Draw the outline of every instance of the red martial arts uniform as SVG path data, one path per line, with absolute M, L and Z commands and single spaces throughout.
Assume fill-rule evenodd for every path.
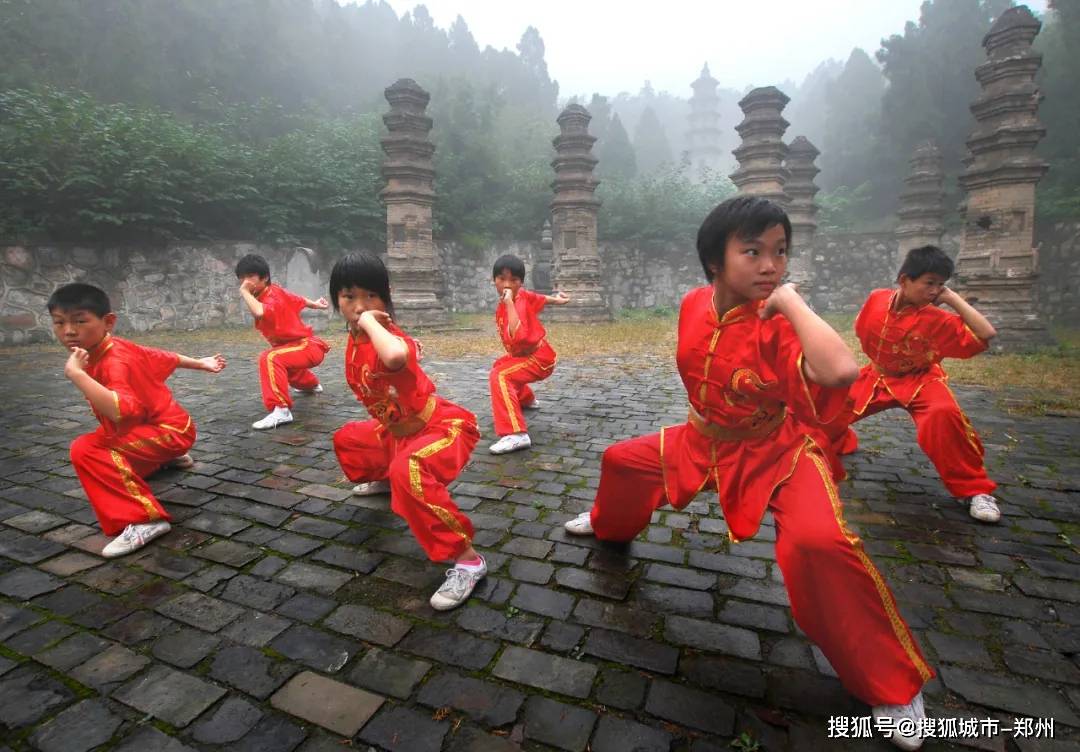
M 513 303 L 520 323 L 514 333 L 510 332 L 505 303 L 500 302 L 496 309 L 495 320 L 506 354 L 495 361 L 489 375 L 495 433 L 500 436 L 528 431 L 521 407 L 532 403 L 536 399 L 528 384 L 545 379 L 553 372 L 556 362 L 556 354 L 546 339 L 546 331 L 538 318 L 546 303 L 546 296 L 519 287 Z
M 475 415 L 435 394 L 435 386 L 419 366 L 417 343 L 393 324 L 386 328 L 408 346 L 407 362 L 399 371 L 387 371 L 366 335 L 350 335 L 345 356 L 346 381 L 373 418 L 368 421 L 347 423 L 333 435 L 334 449 L 346 476 L 353 482 L 390 481 L 392 510 L 404 518 L 431 561 L 454 561 L 470 546 L 474 532 L 471 522 L 454 504 L 446 487 L 463 469 L 480 437 Z
M 680 310 L 677 363 L 690 402 L 688 422 L 613 445 L 605 451 L 591 521 L 598 539 L 629 541 L 648 525 L 652 512 L 666 503 L 681 510 L 705 487 L 716 491 L 733 541 L 755 536 L 767 507 L 775 518 L 777 556 L 797 624 L 821 649 L 851 693 L 870 705 L 906 704 L 932 676 L 883 579 L 844 520 L 842 506 L 825 453 L 820 448 L 825 436 L 796 417 L 804 415 L 826 419 L 846 402 L 846 390 L 821 388 L 804 378 L 802 347 L 790 323 L 780 314 L 764 321 L 757 316 L 763 302 L 746 303 L 719 317 L 713 303 L 711 285 L 688 292 Z
M 259 371 L 263 401 L 268 411 L 280 406 L 290 408 L 293 403 L 288 386 L 304 390 L 313 389 L 320 381 L 309 369 L 321 363 L 331 347 L 313 333 L 312 328 L 303 322 L 299 314 L 306 306 L 305 299 L 277 285 L 269 284 L 257 297 L 264 310 L 263 315 L 255 319 L 255 327 L 270 343 L 271 349 L 263 352 L 259 359 Z
M 987 349 L 987 343 L 972 332 L 960 316 L 932 305 L 919 307 L 908 305 L 897 311 L 893 310 L 899 290 L 879 289 L 870 294 L 855 322 L 856 335 L 871 362 L 864 367 L 849 393 L 850 407 L 825 426 L 838 453 L 849 454 L 858 448 L 857 436 L 849 426 L 860 419 L 893 407 L 904 407 L 916 423 L 918 444 L 934 464 L 950 494 L 959 498 L 992 493 L 997 485 L 987 475 L 983 461 L 984 449 L 978 436 L 947 385 L 947 375 L 940 364 L 943 358 L 970 358 Z
M 121 418 L 119 422 L 94 411 L 101 425 L 96 431 L 79 437 L 71 444 L 70 455 L 75 470 L 105 534 L 114 537 L 129 524 L 171 519 L 169 515 L 153 495 L 144 479 L 164 464 L 185 454 L 195 442 L 196 429 L 188 413 L 178 405 L 164 382 L 178 366 L 179 356 L 175 353 L 142 346 L 107 334 L 100 344 L 91 351 L 86 373 L 116 395 L 116 407 Z

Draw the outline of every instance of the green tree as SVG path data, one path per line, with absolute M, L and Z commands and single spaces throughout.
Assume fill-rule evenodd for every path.
M 638 168 L 643 173 L 653 172 L 665 165 L 671 165 L 673 161 L 672 151 L 666 134 L 654 110 L 650 107 L 646 107 L 635 129 L 633 141 Z
M 614 114 L 608 127 L 606 137 L 602 142 L 598 142 L 597 156 L 599 160 L 597 171 L 600 176 L 626 180 L 633 177 L 637 174 L 637 165 L 634 149 L 618 115 Z

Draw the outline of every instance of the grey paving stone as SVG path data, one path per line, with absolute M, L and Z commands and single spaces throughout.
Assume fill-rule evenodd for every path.
M 594 628 L 590 631 L 584 646 L 584 653 L 604 659 L 664 674 L 674 674 L 679 656 L 678 650 L 670 646 L 618 632 Z
M 198 573 L 189 577 L 184 580 L 184 584 L 195 589 L 205 593 L 210 591 L 217 587 L 221 582 L 226 581 L 237 574 L 237 571 L 231 568 L 219 565 L 212 565 L 202 570 Z
M 531 650 L 510 645 L 504 650 L 492 671 L 493 675 L 503 679 L 578 698 L 588 697 L 598 669 L 590 664 L 550 655 L 541 651 Z
M 127 737 L 115 748 L 115 752 L 195 752 L 192 747 L 183 744 L 178 740 L 165 734 L 152 726 L 143 726 L 136 729 L 131 735 Z
M 761 650 L 760 639 L 755 632 L 741 628 L 675 615 L 667 617 L 665 621 L 665 639 L 676 644 L 756 660 L 761 660 Z
M 487 726 L 496 727 L 513 722 L 525 698 L 524 694 L 503 686 L 478 679 L 440 672 L 425 683 L 417 697 L 418 702 L 433 708 L 449 707 L 463 712 L 474 720 Z
M 162 615 L 208 632 L 217 632 L 240 616 L 245 611 L 238 606 L 198 593 L 187 593 L 159 606 L 155 609 Z
M 207 744 L 225 744 L 237 741 L 251 730 L 264 714 L 259 708 L 238 697 L 228 697 L 214 712 L 205 714 L 201 720 L 190 729 L 194 740 Z
M 24 665 L 6 674 L 0 682 L 0 725 L 11 730 L 18 729 L 34 724 L 47 715 L 72 701 L 74 697 L 72 690 L 30 665 Z
M 648 636 L 661 619 L 659 615 L 642 609 L 618 604 L 601 602 L 582 598 L 572 612 L 574 620 L 586 625 L 621 631 L 640 637 Z
M 105 561 L 98 557 L 76 551 L 72 551 L 40 563 L 37 567 L 46 572 L 62 577 L 66 577 L 102 565 Z
M 926 633 L 926 638 L 941 660 L 950 663 L 957 663 L 984 668 L 993 668 L 993 661 L 982 643 L 973 639 L 931 631 Z
M 256 609 L 263 610 L 273 610 L 280 604 L 294 595 L 296 591 L 291 587 L 263 580 L 243 574 L 230 578 L 221 594 L 223 599 Z
M 324 620 L 324 625 L 333 630 L 362 640 L 386 647 L 394 647 L 408 632 L 413 625 L 409 622 L 366 606 L 350 604 L 340 607 Z
M 278 714 L 266 714 L 259 722 L 252 731 L 240 740 L 230 745 L 230 752 L 291 752 L 301 744 L 307 735 L 305 728 Z
M 511 556 L 523 556 L 538 559 L 544 559 L 551 551 L 555 544 L 549 541 L 526 538 L 514 538 L 500 548 L 500 551 Z
M 644 583 L 639 583 L 635 589 L 634 601 L 640 603 L 646 610 L 682 614 L 689 616 L 706 617 L 712 617 L 714 610 L 714 601 L 710 593 L 667 586 Z
M 294 625 L 271 642 L 272 648 L 283 655 L 324 673 L 334 673 L 341 669 L 356 652 L 359 646 L 354 643 L 304 625 Z
M 273 614 L 269 614 L 257 611 L 250 611 L 219 632 L 222 636 L 237 643 L 258 647 L 264 646 L 287 628 L 292 625 L 291 621 Z
M 762 605 L 736 600 L 727 600 L 717 613 L 717 620 L 724 623 L 744 626 L 764 630 L 785 633 L 790 631 L 787 610 L 776 607 Z
M 271 577 L 287 565 L 288 561 L 282 558 L 275 556 L 266 556 L 253 566 L 250 570 L 250 574 L 257 577 L 264 578 Z
M 86 752 L 108 741 L 122 722 L 122 718 L 112 713 L 102 701 L 94 699 L 87 699 L 65 710 L 33 733 L 29 739 L 35 748 L 44 752 Z
M 343 736 L 350 737 L 356 734 L 382 705 L 384 701 L 382 697 L 306 671 L 295 676 L 270 699 L 274 707 L 328 729 Z
M 478 729 L 462 725 L 451 738 L 447 752 L 518 752 L 522 748 L 503 737 L 488 734 Z
M 224 541 L 216 541 L 206 546 L 192 550 L 191 553 L 195 556 L 229 566 L 237 568 L 242 568 L 261 556 L 261 552 L 256 548 L 232 541 L 226 540 Z
M 653 681 L 650 687 L 646 703 L 646 712 L 659 718 L 710 733 L 726 736 L 730 736 L 734 729 L 734 710 L 714 694 L 699 691 L 666 681 L 658 679 Z
M 723 657 L 689 654 L 680 662 L 679 673 L 691 683 L 703 688 L 741 695 L 760 700 L 766 696 L 767 686 L 764 673 L 758 665 L 749 664 Z
M 85 632 L 75 634 L 54 646 L 41 651 L 34 655 L 35 660 L 59 671 L 67 671 L 106 649 L 112 643 L 96 635 Z
M 209 655 L 220 642 L 220 637 L 196 629 L 185 627 L 181 627 L 173 631 L 164 634 L 156 640 L 152 648 L 152 653 L 154 657 L 181 668 L 191 668 Z
M 586 747 L 597 717 L 593 712 L 545 698 L 533 696 L 527 701 L 524 714 L 524 734 L 526 738 L 538 741 L 571 752 L 582 752 Z
M 76 630 L 69 625 L 59 621 L 48 621 L 42 624 L 32 627 L 5 641 L 5 647 L 28 656 L 35 654 L 71 635 Z
M 348 674 L 348 679 L 350 683 L 382 695 L 389 695 L 402 699 L 408 698 L 416 686 L 431 668 L 432 664 L 425 661 L 409 659 L 378 648 L 372 648 L 355 664 Z
M 193 574 L 206 566 L 205 562 L 158 547 L 150 547 L 146 554 L 135 560 L 140 567 L 149 572 L 175 580 L 181 580 Z
M 471 604 L 458 611 L 456 622 L 462 628 L 485 637 L 493 637 L 527 645 L 533 643 L 544 628 L 543 620 L 523 612 L 509 614 L 505 610 L 499 611 L 476 604 Z
M 442 630 L 429 627 L 417 626 L 397 645 L 397 649 L 427 658 L 435 662 L 475 671 L 486 667 L 498 649 L 498 643 L 449 630 Z
M 185 727 L 226 693 L 224 689 L 189 675 L 161 665 L 155 665 L 142 677 L 134 680 L 113 693 L 113 698 L 139 711 L 156 717 L 178 728 Z
M 139 610 L 115 622 L 102 632 L 104 636 L 127 645 L 133 645 L 146 640 L 155 638 L 174 625 L 167 619 L 150 611 Z
M 208 675 L 215 680 L 230 685 L 260 700 L 268 697 L 297 671 L 293 665 L 273 660 L 258 650 L 247 646 L 236 646 L 221 648 L 213 657 Z
M 120 645 L 113 645 L 92 657 L 71 671 L 69 675 L 80 683 L 103 692 L 113 685 L 126 679 L 140 671 L 150 662 L 148 658 Z
M 152 574 L 129 568 L 120 562 L 112 562 L 82 573 L 74 579 L 91 589 L 118 596 L 123 595 L 151 583 L 155 579 Z
M 289 618 L 308 623 L 314 623 L 318 621 L 326 614 L 333 610 L 336 605 L 335 601 L 306 593 L 299 593 L 283 603 L 276 609 L 278 613 Z
M 512 579 L 540 585 L 546 584 L 551 578 L 555 570 L 553 565 L 543 562 L 532 561 L 527 559 L 514 559 L 509 565 L 509 575 Z
M 590 748 L 594 752 L 625 752 L 630 749 L 636 752 L 669 752 L 673 738 L 669 732 L 629 720 L 613 717 L 600 717 Z
M 604 669 L 601 673 L 601 678 L 595 694 L 597 701 L 604 705 L 625 710 L 631 710 L 640 706 L 645 696 L 647 681 L 643 674 L 613 669 Z
M 0 602 L 0 641 L 5 640 L 41 620 L 43 617 L 31 609 L 18 607 L 12 604 Z
M 339 523 L 319 518 L 300 516 L 284 526 L 284 529 L 303 534 L 316 536 L 322 538 L 332 538 L 344 531 L 347 527 Z
M 621 600 L 625 599 L 631 584 L 627 578 L 619 576 L 578 569 L 571 567 L 566 567 L 558 570 L 556 574 L 556 581 L 560 586 L 589 593 L 614 600 Z
M 275 538 L 267 544 L 267 547 L 273 550 L 278 551 L 289 556 L 297 557 L 306 555 L 323 545 L 323 541 L 300 535 L 291 533 L 286 533 Z
M 323 548 L 310 557 L 314 560 L 357 573 L 367 574 L 373 571 L 386 557 L 382 554 L 358 550 L 338 545 L 330 545 Z
M 66 584 L 63 580 L 33 567 L 19 567 L 0 576 L 0 594 L 19 600 L 28 600 L 42 594 L 58 590 Z
M 1080 725 L 1080 718 L 1065 702 L 1061 696 L 1052 690 L 1015 677 L 942 665 L 939 670 L 941 678 L 946 687 L 971 702 L 1035 718 L 1054 717 L 1057 722 L 1075 726 Z
M 565 621 L 574 608 L 574 598 L 569 595 L 531 585 L 521 584 L 509 603 L 518 608 Z
M 393 752 L 438 752 L 450 727 L 449 723 L 433 720 L 427 716 L 407 708 L 399 706 L 384 710 L 367 724 L 358 735 L 361 740 Z
M 558 652 L 565 653 L 571 651 L 580 643 L 585 632 L 583 628 L 562 622 L 552 621 L 545 631 L 541 643 L 546 648 Z
M 312 590 L 318 593 L 329 596 L 334 594 L 339 588 L 351 579 L 352 575 L 332 569 L 294 561 L 277 575 L 275 579 L 285 584 L 299 589 Z

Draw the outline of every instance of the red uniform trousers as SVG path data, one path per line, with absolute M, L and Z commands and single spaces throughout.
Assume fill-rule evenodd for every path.
M 925 382 L 906 408 L 880 384 L 875 387 L 874 394 L 861 413 L 850 413 L 825 426 L 825 430 L 833 441 L 833 447 L 839 454 L 850 454 L 858 449 L 858 438 L 849 425 L 858 420 L 894 407 L 904 407 L 915 421 L 918 444 L 935 466 L 948 492 L 955 497 L 962 498 L 984 493 L 991 495 L 998 485 L 988 477 L 984 463 L 985 450 L 977 434 L 946 383 L 939 380 Z
M 334 434 L 333 443 L 338 460 L 347 477 L 354 482 L 389 481 L 391 486 L 391 509 L 408 522 L 411 531 L 432 561 L 454 561 L 470 546 L 474 533 L 472 522 L 454 505 L 446 485 L 455 479 L 467 462 L 480 437 L 474 415 L 450 403 L 443 403 L 420 432 L 407 437 L 395 438 L 382 423 L 374 419 L 346 424 Z
M 907 703 L 933 675 L 898 610 L 892 593 L 866 554 L 859 538 L 849 531 L 843 519 L 841 503 L 826 461 L 814 453 L 802 452 L 789 479 L 777 488 L 768 505 L 775 518 L 777 556 L 797 624 L 825 654 L 849 692 L 870 706 Z M 648 525 L 652 512 L 666 503 L 660 453 L 660 434 L 651 434 L 615 444 L 603 453 L 600 482 L 591 516 L 597 539 L 628 542 Z M 706 486 L 713 489 L 716 480 L 710 480 Z
M 496 435 L 501 436 L 528 431 L 521 406 L 531 404 L 536 398 L 528 384 L 548 378 L 553 371 L 556 363 L 555 353 L 545 339 L 532 354 L 522 357 L 505 355 L 495 361 L 489 375 L 489 383 Z
M 70 453 L 72 463 L 104 533 L 109 536 L 118 535 L 129 524 L 172 519 L 153 495 L 144 479 L 156 471 L 164 464 L 185 454 L 195 442 L 196 434 L 194 423 L 188 417 L 186 427 L 140 424 L 123 433 L 110 436 L 102 429 L 80 436 L 71 444 Z
M 293 403 L 289 390 L 289 385 L 299 389 L 311 389 L 320 384 L 317 376 L 308 369 L 321 364 L 329 347 L 319 337 L 311 336 L 294 342 L 274 347 L 262 353 L 259 358 L 259 373 L 263 402 L 268 411 L 276 407 L 292 408 Z

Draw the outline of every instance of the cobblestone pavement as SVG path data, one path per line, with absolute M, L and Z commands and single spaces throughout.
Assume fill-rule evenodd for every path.
M 262 415 L 251 339 L 229 345 L 230 367 L 218 377 L 181 370 L 169 382 L 200 428 L 194 470 L 161 472 L 151 484 L 177 520 L 173 532 L 132 556 L 109 562 L 97 556 L 104 542 L 68 461 L 68 443 L 92 425 L 87 405 L 62 375 L 63 351 L 20 350 L 6 356 L 0 388 L 0 746 L 72 752 L 97 748 L 141 752 L 218 748 L 270 752 L 358 749 L 464 752 L 561 749 L 600 752 L 891 748 L 876 731 L 872 740 L 828 739 L 829 716 L 866 717 L 870 711 L 845 693 L 821 655 L 794 626 L 774 557 L 771 519 L 755 540 L 730 545 L 717 505 L 703 494 L 685 511 L 660 510 L 645 533 L 626 549 L 566 537 L 561 523 L 590 505 L 605 445 L 684 418 L 684 397 L 671 363 L 635 360 L 565 361 L 537 391 L 544 408 L 528 415 L 535 446 L 528 452 L 493 458 L 486 359 L 424 362 L 443 394 L 478 413 L 485 436 L 452 493 L 472 519 L 492 573 L 465 608 L 435 613 L 427 603 L 445 568 L 428 562 L 384 496 L 353 498 L 331 451 L 331 431 L 362 413 L 344 385 L 339 347 L 318 370 L 327 392 L 297 398 L 297 422 L 272 432 L 254 432 L 249 423 Z M 946 495 L 903 413 L 887 413 L 862 423 L 863 451 L 852 458 L 843 491 L 848 519 L 885 575 L 939 676 L 925 688 L 930 717 L 956 723 L 953 742 L 929 741 L 925 749 L 1080 750 L 1080 554 L 1071 540 L 1080 528 L 1080 420 L 1003 415 L 986 391 L 956 390 L 987 445 L 992 473 L 1002 484 L 1003 524 L 980 526 Z M 1054 741 L 1026 737 L 1015 716 L 1054 720 Z M 974 718 L 981 725 L 976 737 L 959 721 Z M 992 722 L 1009 731 L 986 735 Z

